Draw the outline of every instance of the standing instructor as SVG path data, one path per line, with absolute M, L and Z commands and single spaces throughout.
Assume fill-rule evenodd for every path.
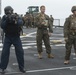
M 1 59 L 0 68 L 3 74 L 4 72 L 7 67 L 9 61 L 10 49 L 11 45 L 13 44 L 15 48 L 15 51 L 18 63 L 19 67 L 19 70 L 24 73 L 25 73 L 24 66 L 24 52 L 22 46 L 22 44 L 20 38 L 20 28 L 21 30 L 20 25 L 22 25 L 23 22 L 21 18 L 17 17 L 19 16 L 13 13 L 13 8 L 11 6 L 7 6 L 7 8 L 6 6 L 4 10 L 5 14 L 2 19 L 1 23 L 1 27 L 3 30 L 5 34 L 5 40 L 4 38 L 3 48 L 1 56 Z
M 37 15 L 35 20 L 36 20 L 37 31 L 37 35 L 36 39 L 37 43 L 37 48 L 40 60 L 41 58 L 42 60 L 42 51 L 43 53 L 42 45 L 42 41 L 43 39 L 46 49 L 46 53 L 48 54 L 48 58 L 54 58 L 54 57 L 51 53 L 51 49 L 49 37 L 53 31 L 52 29 L 52 25 L 51 25 L 49 16 L 45 14 L 45 6 L 41 6 L 40 9 L 41 12 Z

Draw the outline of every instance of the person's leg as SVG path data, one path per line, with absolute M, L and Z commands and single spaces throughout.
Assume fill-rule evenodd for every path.
M 38 30 L 37 33 L 36 37 L 37 47 L 38 52 L 41 53 L 43 51 L 42 48 L 42 39 L 43 35 L 41 30 Z
M 73 43 L 75 55 L 76 55 L 76 35 L 73 42 Z
M 47 34 L 45 34 L 43 38 L 44 44 L 46 48 L 46 53 L 50 54 L 51 52 L 51 48 L 50 44 L 49 35 Z
M 1 68 L 2 69 L 6 69 L 8 64 L 10 51 L 10 47 L 12 43 L 11 42 L 10 38 L 6 37 L 5 37 L 3 45 L 3 48 L 1 56 L 1 66 L 0 64 Z
M 24 69 L 24 51 L 22 47 L 22 43 L 21 42 L 20 37 L 16 37 L 12 40 L 14 47 L 15 45 L 15 49 L 17 60 L 19 65 L 19 69 L 22 70 Z
M 48 58 L 54 58 L 54 57 L 51 53 L 51 49 L 49 37 L 48 33 L 46 34 L 44 34 L 43 39 L 46 49 L 46 53 L 48 54 Z
M 70 37 L 66 43 L 65 47 L 66 47 L 65 59 L 64 64 L 69 64 L 70 57 L 72 45 L 73 43 L 73 39 L 70 39 Z
M 43 52 L 42 47 L 42 40 L 43 34 L 41 30 L 37 30 L 36 43 L 37 41 L 37 48 L 40 60 L 42 58 L 42 54 L 41 53 Z

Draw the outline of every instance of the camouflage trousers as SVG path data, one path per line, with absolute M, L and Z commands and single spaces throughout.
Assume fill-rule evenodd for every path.
M 74 49 L 76 54 L 76 35 L 69 35 L 68 40 L 66 43 L 66 46 L 65 44 L 66 49 L 65 60 L 69 60 L 70 59 L 71 49 L 73 45 Z
M 42 41 L 43 41 L 46 48 L 46 53 L 50 54 L 51 52 L 50 40 L 49 39 L 48 30 L 46 30 L 38 29 L 37 32 L 36 40 L 37 42 L 37 47 L 38 53 L 39 53 L 43 52 L 42 45 Z
M 29 27 L 32 27 L 32 22 L 28 22 L 28 20 L 25 25 L 26 25 L 27 29 Z

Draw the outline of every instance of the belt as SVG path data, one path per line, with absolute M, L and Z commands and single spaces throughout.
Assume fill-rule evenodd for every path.
M 71 29 L 70 32 L 76 32 L 76 29 Z
M 47 28 L 37 28 L 43 30 L 47 30 Z

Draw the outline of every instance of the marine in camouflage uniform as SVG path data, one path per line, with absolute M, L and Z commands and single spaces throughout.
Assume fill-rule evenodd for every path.
M 54 17 L 53 19 L 52 15 L 50 15 L 50 21 L 53 28 Z
M 43 53 L 42 44 L 42 39 L 44 42 L 44 44 L 46 48 L 46 53 L 48 54 L 48 58 L 53 58 L 54 57 L 51 53 L 51 48 L 50 44 L 49 35 L 53 32 L 52 27 L 50 24 L 51 24 L 50 21 L 50 20 L 49 16 L 44 13 L 45 11 L 45 6 L 41 6 L 40 9 L 41 11 L 42 12 L 37 15 L 35 20 L 37 28 L 37 35 L 36 39 L 37 43 L 37 48 L 39 55 L 40 60 L 42 57 L 42 51 Z M 48 30 L 49 27 L 49 32 Z
M 66 42 L 66 46 L 64 47 L 66 47 L 66 51 L 64 64 L 69 64 L 70 57 L 72 45 L 74 46 L 75 51 L 76 53 L 76 6 L 73 6 L 71 10 L 73 14 L 69 16 L 66 20 L 64 24 L 64 37 Z
M 27 12 L 26 11 L 26 15 L 24 17 L 25 24 L 27 28 L 32 27 L 32 15 Z

